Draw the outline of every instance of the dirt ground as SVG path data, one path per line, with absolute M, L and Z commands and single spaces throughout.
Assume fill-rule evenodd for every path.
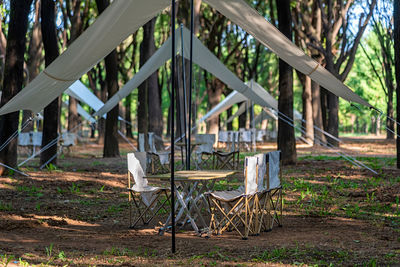
M 233 231 L 209 238 L 200 237 L 188 229 L 177 233 L 177 254 L 171 254 L 171 235 L 167 232 L 162 236 L 158 235 L 157 226 L 135 229 L 128 229 L 129 217 L 127 200 L 126 153 L 131 149 L 128 144 L 121 144 L 122 157 L 115 159 L 101 159 L 101 146 L 87 143 L 73 148 L 69 155 L 61 156 L 58 167 L 38 171 L 38 163 L 35 159 L 21 169 L 30 176 L 0 177 L 0 265 L 17 266 L 45 265 L 52 266 L 201 266 L 290 266 L 294 265 L 355 266 L 400 265 L 400 171 L 395 169 L 395 144 L 382 139 L 355 139 L 345 138 L 339 153 L 357 155 L 358 159 L 375 170 L 378 174 L 354 166 L 342 159 L 337 158 L 339 150 L 334 150 L 298 145 L 298 162 L 296 166 L 283 167 L 284 200 L 284 216 L 283 227 L 276 227 L 271 231 L 242 241 Z M 274 143 L 266 143 L 258 148 L 265 151 L 276 149 Z M 242 179 L 240 174 L 233 178 L 236 183 Z

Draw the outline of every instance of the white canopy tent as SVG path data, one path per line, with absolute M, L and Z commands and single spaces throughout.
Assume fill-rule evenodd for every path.
M 85 103 L 96 112 L 104 106 L 104 103 L 94 94 L 79 80 L 78 80 L 70 86 L 65 92 L 69 96 L 73 97 L 81 102 Z M 121 122 L 125 120 L 123 118 L 119 116 L 118 118 Z M 91 123 L 96 122 L 96 120 L 92 118 L 94 120 L 89 120 Z M 106 114 L 105 114 L 101 117 L 106 118 Z M 78 114 L 79 112 L 79 106 L 81 105 L 78 105 Z M 81 109 L 83 109 L 82 106 Z
M 95 123 L 96 121 L 81 105 L 77 104 L 77 111 L 79 115 L 83 117 L 83 118 L 91 123 Z M 70 101 L 63 101 L 63 103 L 62 103 L 65 108 L 68 108 L 69 102 Z
M 249 98 L 235 91 L 230 94 L 227 97 L 200 119 L 198 123 L 205 121 L 219 115 L 219 114 L 228 109 L 233 105 L 241 102 L 250 100 Z M 261 99 L 263 99 L 264 104 L 260 106 L 267 108 L 271 108 L 274 110 L 278 110 L 278 101 L 271 95 L 260 85 L 256 82 L 252 80 L 252 81 L 244 83 L 251 88 L 249 89 L 254 92 Z M 233 120 L 236 117 L 241 115 L 245 111 L 245 107 L 238 109 L 238 111 L 229 119 Z M 294 110 L 294 120 L 302 120 L 302 115 L 296 110 Z M 273 116 L 277 119 L 277 115 Z
M 0 109 L 0 115 L 24 109 L 28 109 L 36 113 L 41 110 L 57 97 L 131 34 L 161 11 L 170 5 L 170 0 L 155 0 L 149 1 L 141 0 L 133 1 L 115 0 L 97 19 L 70 47 L 42 72 L 26 87 Z M 356 102 L 371 108 L 372 106 L 352 91 L 329 72 L 296 46 L 255 10 L 242 0 L 204 0 L 210 5 L 249 33 L 261 43 L 270 49 L 290 65 L 310 77 L 326 89 L 349 101 Z M 249 87 L 243 87 L 238 92 L 244 92 Z M 229 81 L 228 86 L 234 88 Z M 219 70 L 217 65 L 214 70 Z M 201 62 L 196 63 L 201 66 Z M 215 75 L 214 71 L 209 71 Z
M 231 88 L 240 93 L 236 96 L 234 98 L 250 99 L 256 103 L 264 106 L 269 104 L 265 100 L 261 98 L 246 85 L 234 74 L 210 51 L 201 42 L 198 38 L 194 37 L 193 40 L 193 62 L 214 75 Z M 167 61 L 171 58 L 172 43 L 170 37 L 142 67 L 131 80 L 110 99 L 105 103 L 104 107 L 94 114 L 94 116 L 100 116 L 108 112 L 136 88 Z M 177 46 L 176 53 L 180 55 L 182 46 L 183 44 L 184 57 L 188 59 L 190 58 L 189 50 L 190 44 L 190 31 L 182 26 L 176 34 L 176 44 Z M 247 98 L 242 95 L 245 94 Z

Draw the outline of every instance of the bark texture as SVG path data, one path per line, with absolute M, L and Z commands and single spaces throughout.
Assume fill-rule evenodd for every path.
M 279 91 L 280 93 L 278 101 L 278 108 L 280 112 L 286 115 L 289 119 L 293 120 L 293 70 L 288 64 L 281 60 L 279 60 Z M 295 137 L 294 132 L 294 128 L 285 122 L 280 118 L 278 122 L 278 149 L 281 150 L 282 156 L 282 164 L 295 164 L 297 159 Z M 290 0 L 276 0 L 278 14 L 279 30 L 292 41 L 292 33 L 290 4 Z
M 118 142 L 118 125 L 119 105 L 116 105 L 107 115 L 105 126 L 104 146 L 103 151 L 103 157 L 120 157 Z M 106 74 L 106 79 L 108 98 L 109 99 L 117 92 L 119 88 L 118 83 L 118 74 L 117 53 L 115 49 L 105 58 Z M 97 7 L 100 15 L 109 5 L 109 0 L 96 0 Z
M 26 47 L 26 35 L 27 31 L 28 17 L 32 0 L 27 0 L 23 1 L 19 0 L 12 0 L 10 3 L 10 18 L 8 36 L 7 40 L 6 55 L 4 74 L 3 89 L 0 106 L 2 106 L 6 103 L 22 89 L 24 79 L 23 75 L 24 61 L 24 54 Z M 0 117 L 0 145 L 4 144 L 7 139 L 18 129 L 19 117 L 19 112 L 13 112 Z M 0 153 L 0 162 L 14 168 L 17 166 L 17 140 L 15 137 Z M 0 175 L 8 174 L 8 170 L 1 166 L 0 165 Z
M 42 35 L 45 53 L 45 65 L 48 66 L 59 56 L 55 19 L 55 4 L 53 0 L 41 0 L 41 22 Z M 60 104 L 60 98 L 55 98 L 44 110 L 43 132 L 42 143 L 43 148 L 58 137 L 59 114 Z M 56 143 L 41 153 L 40 160 L 41 165 L 46 163 L 56 165 L 57 163 L 57 143 Z

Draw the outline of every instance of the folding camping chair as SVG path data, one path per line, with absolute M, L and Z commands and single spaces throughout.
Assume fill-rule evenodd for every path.
M 243 239 L 247 239 L 249 234 L 256 234 L 255 229 L 253 225 L 254 221 L 253 215 L 254 215 L 253 209 L 255 197 L 257 196 L 258 162 L 258 157 L 246 157 L 245 160 L 244 173 L 245 177 L 243 186 L 236 190 L 232 191 L 215 191 L 206 193 L 211 215 L 209 234 L 221 234 L 226 230 L 236 230 Z
M 215 134 L 196 134 L 195 138 L 196 142 L 200 143 L 196 151 L 197 160 L 198 166 L 201 169 L 212 169 L 213 167 L 213 146 L 215 142 Z
M 259 158 L 258 187 L 257 200 L 254 207 L 255 215 L 255 232 L 260 233 L 260 231 L 271 231 L 275 223 L 279 226 L 282 226 L 282 214 L 283 208 L 282 187 L 280 179 L 281 175 L 281 155 L 280 151 L 274 151 L 266 154 L 259 154 L 255 156 Z
M 148 185 L 148 181 L 144 178 L 145 172 L 142 166 L 146 166 L 147 157 L 146 152 L 127 153 L 128 169 L 128 181 L 129 201 L 130 213 L 129 211 L 130 223 L 130 228 L 134 228 L 140 220 L 145 225 L 149 224 L 151 220 L 163 210 L 168 215 L 167 209 L 170 198 L 169 190 L 165 188 L 155 187 Z M 133 209 L 136 209 L 136 218 L 133 219 Z M 131 177 L 133 177 L 133 184 L 131 178 Z
M 31 154 L 34 154 L 36 150 L 36 147 L 38 147 L 40 148 L 42 144 L 42 139 L 43 133 L 41 132 L 30 132 L 32 140 L 33 151 L 32 151 L 33 153 Z
M 168 173 L 170 170 L 170 162 L 171 152 L 169 151 L 157 151 L 155 141 L 156 138 L 162 139 L 153 133 L 151 131 L 148 135 L 149 151 L 148 153 L 150 157 L 151 167 L 151 172 L 152 174 L 161 173 Z
M 227 140 L 231 141 L 230 151 L 229 152 L 219 151 L 214 151 L 213 156 L 213 165 L 215 169 L 228 169 L 233 170 L 238 168 L 239 162 L 239 158 L 240 154 L 239 149 L 239 132 L 230 132 L 229 139 Z
M 32 145 L 31 138 L 31 134 L 28 132 L 21 132 L 18 137 L 18 145 L 25 153 L 29 155 L 30 153 L 30 146 Z
M 240 132 L 240 145 L 245 149 L 248 151 L 250 151 L 252 146 L 252 140 L 253 142 L 252 136 L 253 138 L 252 131 L 250 130 L 246 130 L 242 129 Z
M 218 144 L 221 143 L 222 143 L 226 146 L 227 146 L 229 135 L 229 131 L 219 131 L 218 134 Z
M 60 145 L 61 144 L 60 148 L 62 153 L 63 153 L 66 148 L 67 152 L 66 154 L 70 154 L 70 151 L 71 147 L 75 145 L 75 142 L 77 137 L 75 133 L 71 133 L 67 132 L 62 134 Z

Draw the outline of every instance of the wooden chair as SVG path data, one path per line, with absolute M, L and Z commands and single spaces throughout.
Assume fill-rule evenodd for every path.
M 211 215 L 209 230 L 209 234 L 221 234 L 226 230 L 235 230 L 243 239 L 247 239 L 250 234 L 256 234 L 254 225 L 254 212 L 253 210 L 255 197 L 257 196 L 258 163 L 258 157 L 245 157 L 245 176 L 244 185 L 237 190 L 231 191 L 215 191 L 206 193 L 205 196 L 207 197 Z
M 159 214 L 160 211 L 164 211 L 165 214 L 168 214 L 168 210 L 170 199 L 169 190 L 165 188 L 149 186 L 148 181 L 144 178 L 145 172 L 142 167 L 143 162 L 146 162 L 147 158 L 146 152 L 127 153 L 128 169 L 128 180 L 129 202 L 129 206 L 130 228 L 134 228 L 140 220 L 145 225 L 149 224 L 152 219 Z

